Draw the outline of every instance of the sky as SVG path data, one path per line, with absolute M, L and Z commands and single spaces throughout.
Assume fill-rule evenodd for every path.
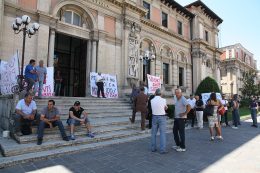
M 220 47 L 223 47 L 234 44 L 239 43 L 250 52 L 254 54 L 254 59 L 256 59 L 258 64 L 258 69 L 260 69 L 260 0 L 200 0 L 207 6 L 224 21 L 219 26 L 220 31 L 219 34 L 219 43 Z M 197 0 L 174 0 L 184 6 Z

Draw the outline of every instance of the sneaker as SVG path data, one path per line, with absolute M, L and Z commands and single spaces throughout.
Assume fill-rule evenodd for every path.
M 63 137 L 64 142 L 65 141 L 69 141 L 69 139 L 66 135 L 66 137 Z
M 223 140 L 223 137 L 221 136 L 216 136 L 216 139 L 221 140 Z
M 185 152 L 187 150 L 184 148 L 177 148 L 176 151 L 179 152 Z
M 73 135 L 71 135 L 70 138 L 71 140 L 75 140 L 75 136 Z
M 233 126 L 230 128 L 237 129 L 238 129 L 238 127 Z
M 42 143 L 42 139 L 38 138 L 37 141 L 37 145 L 41 145 Z
M 210 141 L 214 141 L 214 137 L 212 135 L 210 138 Z
M 181 147 L 179 146 L 172 146 L 172 149 L 176 150 L 177 149 Z
M 88 132 L 86 136 L 92 138 L 94 138 L 95 137 L 93 133 L 90 132 L 89 134 Z

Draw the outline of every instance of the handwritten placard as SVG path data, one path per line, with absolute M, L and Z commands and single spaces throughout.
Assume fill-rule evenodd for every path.
M 108 74 L 101 74 L 104 84 L 104 91 L 105 97 L 110 98 L 118 98 L 117 77 L 116 79 L 116 76 Z M 96 83 L 96 77 L 98 74 L 94 72 L 91 72 L 90 75 L 91 95 L 95 97 L 97 97 L 97 88 L 98 90 Z
M 147 74 L 148 84 L 148 93 L 153 93 L 151 94 L 155 93 L 156 89 L 161 88 L 161 81 L 160 77 L 154 76 Z

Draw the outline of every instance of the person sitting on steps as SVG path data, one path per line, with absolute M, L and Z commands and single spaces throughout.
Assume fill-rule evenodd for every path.
M 41 113 L 40 123 L 38 128 L 37 145 L 41 145 L 42 143 L 44 131 L 44 128 L 48 127 L 50 128 L 54 128 L 52 127 L 58 126 L 59 130 L 64 141 L 69 141 L 69 139 L 66 134 L 65 131 L 64 127 L 61 120 L 60 121 L 59 111 L 55 106 L 55 101 L 53 100 L 49 100 L 48 102 L 48 106 L 44 107 Z
M 95 138 L 93 133 L 91 133 L 91 129 L 90 122 L 88 118 L 87 113 L 81 106 L 80 108 L 80 103 L 81 102 L 77 101 L 73 104 L 75 105 L 69 109 L 69 119 L 68 117 L 67 122 L 70 127 L 70 131 L 71 137 L 70 135 L 71 140 L 75 140 L 75 134 L 74 136 L 75 126 L 78 126 L 82 124 L 85 124 L 87 129 L 87 137 Z M 81 114 L 85 115 L 83 116 L 85 117 L 81 117 Z

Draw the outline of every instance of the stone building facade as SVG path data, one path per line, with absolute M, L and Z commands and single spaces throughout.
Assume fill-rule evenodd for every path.
M 85 96 L 89 94 L 89 72 L 99 72 L 117 75 L 119 91 L 121 95 L 130 91 L 133 84 L 137 84 L 141 81 L 146 81 L 146 74 L 161 76 L 164 88 L 169 91 L 173 88 L 181 87 L 187 95 L 195 92 L 198 85 L 205 77 L 210 76 L 214 78 L 220 83 L 220 52 L 218 48 L 218 25 L 223 21 L 201 1 L 196 1 L 184 7 L 172 0 L 49 0 L 0 0 L 0 57 L 6 60 L 18 49 L 21 53 L 22 45 L 22 34 L 14 34 L 10 26 L 15 18 L 25 14 L 30 16 L 33 22 L 38 22 L 40 26 L 39 32 L 30 38 L 26 37 L 25 56 L 25 65 L 31 59 L 44 60 L 45 65 L 53 67 L 61 72 L 64 78 L 63 95 L 72 96 Z
M 243 79 L 243 73 L 245 72 L 252 71 L 256 71 L 257 73 L 257 62 L 254 58 L 252 53 L 250 52 L 239 43 L 236 44 L 224 47 L 223 46 L 220 50 L 223 52 L 221 56 L 221 88 L 222 92 L 228 95 L 230 95 L 237 94 L 242 95 L 241 91 L 240 90 L 243 86 L 242 77 Z

